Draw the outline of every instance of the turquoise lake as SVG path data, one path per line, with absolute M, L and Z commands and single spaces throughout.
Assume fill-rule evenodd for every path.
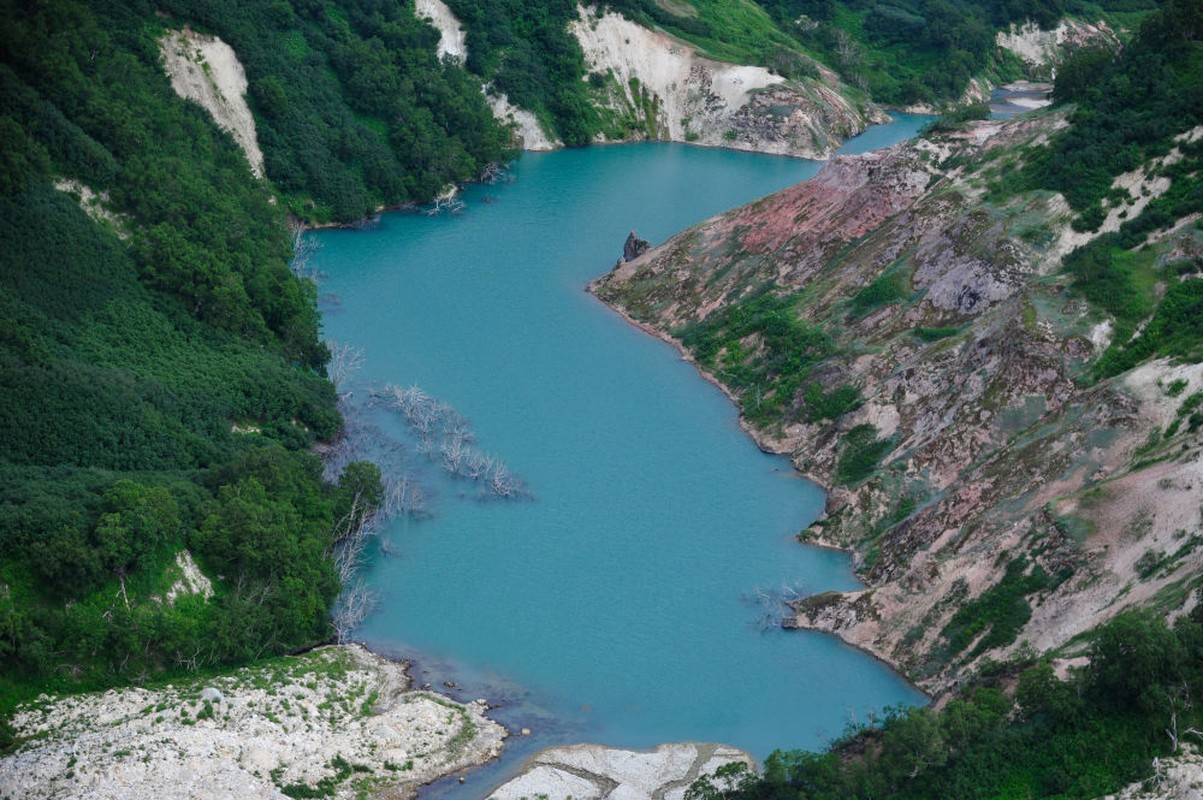
M 815 748 L 887 704 L 924 702 L 924 697 L 875 660 L 825 635 L 780 630 L 774 623 L 781 592 L 856 588 L 846 555 L 799 545 L 793 537 L 821 511 L 823 493 L 794 474 L 787 460 L 762 454 L 739 428 L 735 407 L 667 345 L 637 330 L 582 289 L 613 266 L 629 230 L 656 244 L 698 221 L 812 176 L 821 163 L 672 144 L 638 144 L 522 155 L 510 183 L 468 187 L 460 214 L 389 213 L 365 231 L 321 231 L 316 255 L 327 338 L 362 348 L 365 362 L 352 385 L 354 403 L 383 385 L 418 386 L 468 419 L 479 450 L 498 456 L 527 483 L 532 499 L 479 502 L 472 487 L 446 478 L 417 454 L 399 415 L 376 408 L 361 412 L 381 428 L 380 438 L 410 442 L 402 457 L 427 489 L 430 519 L 397 518 L 382 537 L 387 553 L 374 553 L 364 575 L 383 601 L 354 637 L 383 653 L 414 660 L 414 676 L 467 701 L 482 696 L 498 706 L 493 715 L 513 730 L 529 726 L 534 735 L 510 737 L 504 759 L 445 791 L 480 798 L 536 748 L 580 741 L 642 748 L 666 741 L 717 741 L 741 747 L 762 758 L 776 748 Z M 880 147 L 912 136 L 925 118 L 904 117 L 850 142 L 849 152 Z

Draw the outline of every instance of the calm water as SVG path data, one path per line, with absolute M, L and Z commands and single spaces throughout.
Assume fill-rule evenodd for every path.
M 480 449 L 498 455 L 530 485 L 533 501 L 478 503 L 470 489 L 426 473 L 433 519 L 396 521 L 386 536 L 391 554 L 376 557 L 366 575 L 384 602 L 359 633 L 374 649 L 416 660 L 420 681 L 455 681 L 460 698 L 487 697 L 510 728 L 532 727 L 534 736 L 512 738 L 503 762 L 470 777 L 460 796 L 482 796 L 535 747 L 583 741 L 638 747 L 679 740 L 722 741 L 765 756 L 775 748 L 816 747 L 878 707 L 924 699 L 876 661 L 827 636 L 765 627 L 778 607 L 762 601 L 788 588 L 808 592 L 856 587 L 845 555 L 801 546 L 792 537 L 821 510 L 822 492 L 792 474 L 787 461 L 762 454 L 738 428 L 735 408 L 667 346 L 634 329 L 582 290 L 586 282 L 611 268 L 630 229 L 655 243 L 706 217 L 807 178 L 821 166 L 812 162 L 666 144 L 645 144 L 523 155 L 511 184 L 470 188 L 460 215 L 388 214 L 370 231 L 320 233 L 326 335 L 365 350 L 357 397 L 373 384 L 419 385 L 470 420 Z M 924 119 L 906 118 L 854 141 L 850 149 L 867 149 L 909 137 Z M 389 431 L 403 427 L 380 415 Z

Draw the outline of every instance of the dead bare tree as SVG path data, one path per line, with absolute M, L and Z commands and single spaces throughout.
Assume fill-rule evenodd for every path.
M 402 514 L 416 518 L 428 517 L 425 492 L 417 481 L 412 479 L 410 474 L 406 473 L 399 476 L 390 476 L 385 480 L 382 510 L 387 519 Z
M 425 212 L 427 216 L 436 216 L 446 212 L 453 214 L 460 214 L 465 210 L 466 206 L 463 200 L 454 194 L 449 193 L 436 197 L 429 208 Z
M 416 450 L 433 462 L 437 454 L 443 469 L 454 478 L 481 483 L 478 498 L 516 498 L 529 496 L 524 483 L 499 459 L 479 452 L 471 443 L 476 440 L 467 421 L 450 406 L 432 397 L 416 386 L 403 388 L 391 385 L 372 393 L 373 400 L 396 410 L 404 417 L 417 438 Z
M 1165 731 L 1172 744 L 1172 752 L 1177 754 L 1179 747 L 1179 738 L 1178 721 L 1179 711 L 1190 712 L 1192 705 L 1188 686 L 1184 682 L 1172 690 L 1164 689 L 1170 709 L 1170 719 L 1169 726 Z M 1199 733 L 1191 727 L 1182 733 Z
M 864 47 L 845 31 L 836 29 L 836 37 L 835 52 L 839 68 L 841 73 L 847 81 L 861 88 L 867 88 L 867 80 L 863 74 L 861 67 L 865 58 Z
M 488 476 L 487 481 L 488 490 L 495 496 L 501 498 L 512 498 L 518 496 L 523 490 L 522 481 L 514 475 L 504 463 L 497 462 Z
M 480 181 L 490 185 L 494 185 L 500 182 L 513 182 L 514 178 L 509 171 L 508 166 L 494 162 L 490 162 L 483 170 L 480 177 Z
M 379 604 L 380 600 L 379 594 L 371 590 L 359 579 L 344 588 L 332 611 L 332 622 L 336 641 L 340 644 L 347 643 L 355 629 L 372 613 Z
M 761 631 L 775 630 L 780 628 L 783 622 L 790 613 L 790 603 L 808 594 L 798 584 L 783 584 L 779 590 L 763 589 L 757 585 L 749 595 L 745 595 L 745 601 L 757 606 L 759 610 L 757 621 L 758 626 Z
M 363 349 L 347 344 L 332 341 L 327 343 L 331 355 L 327 367 L 327 373 L 331 381 L 340 392 L 344 391 L 347 380 L 362 368 L 365 358 Z
M 198 645 L 191 655 L 185 655 L 177 651 L 175 655 L 175 660 L 176 666 L 182 668 L 187 671 L 194 672 L 198 670 L 203 661 L 200 657 L 202 649 L 202 645 Z
M 311 236 L 307 236 L 308 230 L 300 220 L 294 218 L 289 224 L 291 241 L 294 255 L 289 268 L 299 277 L 317 280 L 318 274 L 311 264 L 312 255 L 321 247 L 321 243 Z
M 440 450 L 443 468 L 453 475 L 460 475 L 464 462 L 471 452 L 471 448 L 461 436 L 451 435 L 445 435 Z

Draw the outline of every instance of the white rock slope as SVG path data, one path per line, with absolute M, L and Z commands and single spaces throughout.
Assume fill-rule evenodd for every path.
M 254 120 L 245 98 L 248 84 L 244 69 L 230 46 L 218 38 L 204 35 L 187 28 L 164 35 L 160 40 L 160 51 L 174 90 L 182 97 L 196 102 L 208 111 L 218 126 L 229 132 L 244 152 L 255 177 L 262 177 L 264 173 L 264 159 L 257 142 Z
M 415 0 L 415 11 L 418 17 L 427 19 L 439 31 L 441 36 L 437 51 L 440 57 L 449 56 L 463 60 L 467 56 L 466 33 L 461 24 L 446 4 L 440 0 Z
M 598 745 L 579 745 L 547 749 L 534 757 L 523 774 L 500 787 L 489 796 L 489 800 L 520 800 L 524 798 L 544 798 L 554 800 L 683 800 L 685 792 L 698 777 L 712 774 L 725 764 L 744 763 L 752 772 L 757 768 L 753 759 L 746 753 L 724 745 L 689 743 L 659 745 L 654 751 L 638 751 L 609 748 Z
M 1068 52 L 1080 47 L 1097 45 L 1118 48 L 1119 39 L 1104 21 L 1092 25 L 1083 21 L 1064 19 L 1053 30 L 1042 30 L 1033 21 L 1011 25 L 1007 31 L 1001 31 L 996 34 L 996 45 L 1015 54 L 1032 74 L 1047 77 Z
M 408 796 L 416 786 L 455 771 L 487 761 L 499 753 L 505 730 L 484 716 L 481 701 L 465 706 L 431 693 L 406 691 L 408 680 L 402 667 L 355 646 L 324 648 L 296 658 L 282 659 L 199 683 L 148 690 L 136 688 L 58 698 L 43 697 L 18 709 L 12 721 L 20 745 L 0 762 L 0 798 L 28 800 L 182 800 L 194 798 L 252 800 L 285 798 L 284 789 L 298 785 L 329 789 L 327 796 L 346 798 L 387 790 L 394 796 Z
M 879 111 L 867 117 L 838 91 L 835 74 L 823 70 L 821 80 L 792 84 L 760 67 L 726 64 L 700 56 L 693 46 L 661 32 L 652 31 L 611 12 L 598 16 L 595 10 L 578 7 L 578 18 L 570 28 L 582 46 L 590 72 L 611 76 L 619 98 L 610 98 L 620 112 L 645 105 L 635 92 L 646 93 L 655 101 L 654 138 L 814 158 L 828 157 L 844 139 L 862 131 L 869 123 L 887 120 Z M 563 144 L 548 134 L 530 111 L 513 106 L 506 97 L 490 95 L 488 99 L 495 116 L 512 127 L 525 150 L 551 150 Z M 462 26 L 442 0 L 417 0 L 416 12 L 441 31 L 438 53 L 466 58 L 466 41 Z
M 510 126 L 523 149 L 534 151 L 548 151 L 562 146 L 562 142 L 549 135 L 542 127 L 533 113 L 510 103 L 505 95 L 487 94 L 488 87 L 484 87 L 488 102 L 495 118 Z M 459 20 L 442 0 L 416 0 L 415 9 L 417 15 L 428 20 L 440 33 L 440 41 L 437 50 L 440 57 L 445 55 L 462 60 L 467 57 L 466 34 Z
M 761 67 L 728 64 L 701 57 L 693 46 L 660 32 L 649 30 L 610 11 L 598 17 L 593 10 L 583 9 L 571 29 L 582 45 L 590 71 L 603 74 L 612 73 L 620 87 L 630 87 L 633 79 L 659 102 L 657 126 L 668 140 L 824 159 L 846 138 L 862 131 L 870 121 L 882 121 L 884 117 L 868 119 L 835 88 L 834 74 L 824 72 L 822 80 L 793 84 Z

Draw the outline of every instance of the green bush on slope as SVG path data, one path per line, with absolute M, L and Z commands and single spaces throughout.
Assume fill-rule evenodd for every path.
M 1099 629 L 1090 646 L 1090 665 L 1074 672 L 1067 681 L 1058 680 L 1048 663 L 1031 661 L 1002 666 L 975 681 L 940 709 L 920 707 L 889 709 L 869 727 L 851 731 L 826 753 L 776 752 L 766 760 L 763 777 L 746 776 L 731 790 L 719 791 L 703 782 L 689 791 L 694 800 L 753 798 L 763 800 L 832 800 L 857 797 L 908 799 L 949 798 L 972 800 L 1006 797 L 1085 799 L 1102 796 L 1148 775 L 1153 757 L 1169 755 L 1173 746 L 1167 730 L 1182 732 L 1201 721 L 1189 699 L 1203 689 L 1203 661 L 1198 657 L 1203 631 L 1198 612 L 1180 620 L 1171 631 L 1160 618 L 1145 612 L 1127 612 Z M 1012 695 L 1002 688 L 1015 685 Z
M 0 184 L 0 578 L 0 710 L 40 689 L 67 690 L 126 682 L 161 671 L 227 664 L 312 645 L 330 636 L 329 607 L 339 589 L 331 561 L 333 521 L 353 487 L 326 485 L 309 445 L 339 429 L 333 389 L 322 373 L 329 353 L 320 340 L 314 285 L 291 274 L 285 212 L 271 203 L 271 185 L 252 178 L 242 153 L 200 108 L 175 96 L 159 62 L 156 38 L 162 24 L 144 4 L 88 4 L 63 0 L 30 8 L 7 0 L 0 7 L 0 130 L 3 164 L 14 168 Z M 187 546 L 215 581 L 213 597 L 166 595 L 179 574 L 176 557 Z M 95 222 L 80 207 L 80 198 L 52 188 L 51 177 L 75 178 L 106 197 L 117 222 Z
M 230 43 L 247 71 L 250 104 L 254 112 L 268 177 L 290 198 L 293 210 L 303 217 L 352 221 L 374 212 L 378 206 L 430 200 L 449 183 L 477 179 L 488 164 L 512 159 L 509 134 L 493 117 L 480 92 L 479 80 L 436 56 L 438 32 L 414 16 L 412 4 L 384 4 L 361 0 L 286 3 L 255 0 L 234 4 L 212 0 L 166 0 L 158 6 L 180 21 L 202 26 Z M 146 26 L 146 11 L 138 9 L 129 25 Z M 311 197 L 318 207 L 305 203 Z

